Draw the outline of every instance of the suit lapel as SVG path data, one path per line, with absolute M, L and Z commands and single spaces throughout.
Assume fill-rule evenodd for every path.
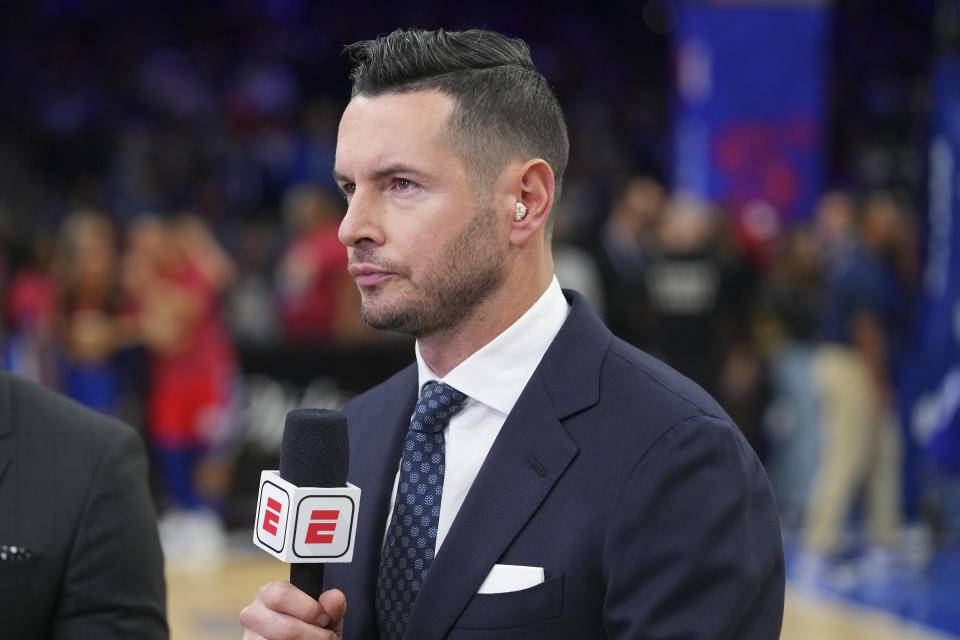
M 566 322 L 504 424 L 445 540 L 433 563 L 412 611 L 406 637 L 428 639 L 444 637 L 494 565 L 533 515 L 577 454 L 579 448 L 562 426 L 562 419 L 596 403 L 599 397 L 599 368 L 612 336 L 578 295 L 572 294 L 573 306 Z

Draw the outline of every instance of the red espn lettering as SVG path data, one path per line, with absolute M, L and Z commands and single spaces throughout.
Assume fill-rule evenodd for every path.
M 262 524 L 262 529 L 275 536 L 278 532 L 277 524 L 279 523 L 280 515 L 282 508 L 282 504 L 272 498 L 268 498 L 267 505 L 264 516 L 264 520 Z
M 327 544 L 332 543 L 334 537 L 332 533 L 326 534 L 320 532 L 335 532 L 340 510 L 314 510 L 311 514 L 311 520 L 305 536 L 304 542 L 308 544 Z

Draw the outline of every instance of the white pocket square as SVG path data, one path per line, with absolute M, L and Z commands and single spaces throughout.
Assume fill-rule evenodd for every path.
M 544 569 L 541 567 L 495 564 L 476 593 L 481 594 L 493 594 L 517 591 L 532 587 L 543 583 L 545 579 Z

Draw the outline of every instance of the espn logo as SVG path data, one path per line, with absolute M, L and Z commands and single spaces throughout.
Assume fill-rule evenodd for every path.
M 297 487 L 281 478 L 276 471 L 264 471 L 261 475 L 260 491 L 253 540 L 257 546 L 286 562 L 348 562 L 352 560 L 353 547 L 360 490 L 353 485 L 325 488 Z
M 263 522 L 262 526 L 263 530 L 274 536 L 278 534 L 278 524 L 280 519 L 282 508 L 282 504 L 272 498 L 268 498 Z
M 297 506 L 297 513 L 293 551 L 297 558 L 321 558 L 325 560 L 339 557 L 347 552 L 352 535 L 353 517 L 355 506 L 353 501 L 348 495 L 333 495 L 317 496 L 304 497 Z
M 314 510 L 311 515 L 311 520 L 306 532 L 305 542 L 309 544 L 328 544 L 332 543 L 334 539 L 334 534 L 325 532 L 335 532 L 340 512 L 337 510 Z
M 285 542 L 290 501 L 290 497 L 287 491 L 276 483 L 268 481 L 262 484 L 261 488 L 257 519 L 259 525 L 255 532 L 255 541 L 277 553 L 282 553 Z

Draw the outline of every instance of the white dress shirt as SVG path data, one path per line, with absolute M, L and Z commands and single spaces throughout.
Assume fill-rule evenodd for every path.
M 423 360 L 418 343 L 415 348 L 418 371 L 418 389 L 431 380 L 444 382 L 468 396 L 462 409 L 452 417 L 445 429 L 445 470 L 435 550 L 439 550 L 464 500 L 507 417 L 549 346 L 559 331 L 570 309 L 555 276 L 545 292 L 521 317 L 499 335 L 469 357 L 442 378 L 436 375 Z M 398 467 L 386 527 L 389 527 L 399 476 Z

